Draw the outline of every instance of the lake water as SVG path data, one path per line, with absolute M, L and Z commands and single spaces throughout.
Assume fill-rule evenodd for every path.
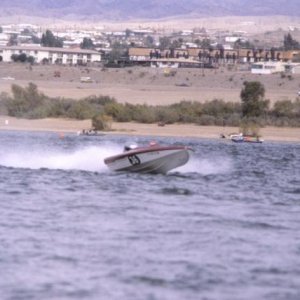
M 288 143 L 238 144 L 223 140 L 155 138 L 159 143 L 170 144 L 177 143 L 192 146 L 195 151 L 188 164 L 166 175 L 153 175 L 110 172 L 102 162 L 105 157 L 119 153 L 126 142 L 148 143 L 153 137 L 131 137 L 121 136 L 85 137 L 67 134 L 63 138 L 55 133 L 11 132 L 0 131 L 0 300 L 28 299 L 45 300 L 49 299 L 160 300 L 186 300 L 200 299 L 215 300 L 266 299 L 275 300 L 300 299 L 300 144 Z

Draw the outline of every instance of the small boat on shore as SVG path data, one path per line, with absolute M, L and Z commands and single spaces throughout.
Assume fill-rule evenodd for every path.
M 78 132 L 78 135 L 83 136 L 104 136 L 105 134 L 103 132 L 92 129 L 83 129 L 82 131 Z
M 246 142 L 247 143 L 262 143 L 263 141 L 263 139 L 262 139 L 258 136 L 243 135 L 242 133 L 238 134 L 234 134 L 230 135 L 231 142 L 232 141 L 238 143 Z
M 113 156 L 104 159 L 104 163 L 107 165 L 110 170 L 117 171 L 124 171 L 146 173 L 165 174 L 171 170 L 181 166 L 187 163 L 189 159 L 192 148 L 185 146 L 162 146 L 155 143 L 151 143 L 147 146 L 141 146 L 141 147 L 134 143 L 134 144 L 125 145 L 123 153 Z

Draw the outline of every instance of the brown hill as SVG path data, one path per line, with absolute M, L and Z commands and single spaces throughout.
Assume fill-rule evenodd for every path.
M 80 16 L 93 16 L 99 19 L 108 19 L 120 20 L 142 18 L 147 18 L 154 19 L 175 16 L 226 16 L 230 15 L 235 16 L 252 16 L 275 15 L 300 16 L 299 4 L 299 0 L 279 0 L 275 1 L 267 0 L 262 1 L 258 0 L 253 0 L 250 2 L 247 0 L 191 0 L 187 2 L 182 0 L 149 0 L 147 1 L 133 0 L 50 0 L 46 1 L 42 0 L 29 0 L 25 1 L 21 0 L 1 0 L 1 13 L 3 16 L 16 14 L 45 17 L 54 17 L 63 18 L 72 15 L 73 17 Z

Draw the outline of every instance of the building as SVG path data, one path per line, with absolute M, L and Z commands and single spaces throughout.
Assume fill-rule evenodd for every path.
M 270 61 L 268 62 L 261 62 L 253 63 L 251 67 L 251 73 L 254 74 L 271 74 L 283 72 L 285 71 L 285 64 L 284 64 L 281 62 L 274 62 Z
M 192 47 L 184 49 L 160 50 L 157 48 L 141 48 L 133 47 L 129 49 L 129 59 L 133 61 L 146 61 L 155 58 L 157 59 L 162 58 L 181 58 L 192 59 L 204 62 L 210 61 L 211 62 L 232 64 L 239 63 L 275 62 L 300 62 L 300 50 L 288 51 L 279 50 L 247 49 L 242 48 L 240 49 L 224 49 L 226 48 L 218 49 L 204 49 Z
M 26 54 L 27 57 L 33 57 L 35 63 L 63 64 L 74 65 L 83 65 L 94 62 L 101 62 L 101 54 L 95 50 L 79 49 L 72 49 L 49 47 L 42 47 L 38 46 L 20 46 L 0 47 L 0 61 L 7 62 L 12 62 L 12 56 L 15 55 Z
M 300 63 L 289 63 L 285 65 L 285 69 L 287 73 L 294 74 L 300 74 Z

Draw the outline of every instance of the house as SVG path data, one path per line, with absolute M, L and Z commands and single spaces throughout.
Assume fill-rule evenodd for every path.
M 283 63 L 279 62 L 267 61 L 269 62 L 261 62 L 253 63 L 251 67 L 251 73 L 254 74 L 271 74 L 283 72 L 285 71 L 285 66 Z
M 285 65 L 285 70 L 287 73 L 296 74 L 300 74 L 300 63 L 289 63 Z
M 10 36 L 4 33 L 0 33 L 0 46 L 6 46 L 8 44 L 10 37 Z
M 300 64 L 293 66 L 291 71 L 293 75 L 294 74 L 300 74 Z
M 130 49 L 129 47 L 129 51 L 128 56 L 129 54 L 129 60 L 134 61 L 144 61 L 150 59 L 150 53 L 155 50 L 151 48 L 143 48 L 131 47 Z
M 7 62 L 12 62 L 12 55 L 19 55 L 24 53 L 28 57 L 33 57 L 35 63 L 63 64 L 74 65 L 84 65 L 88 63 L 97 62 L 101 62 L 101 55 L 98 51 L 83 49 L 70 49 L 50 47 L 42 47 L 38 46 L 20 46 L 0 47 L 0 61 Z

